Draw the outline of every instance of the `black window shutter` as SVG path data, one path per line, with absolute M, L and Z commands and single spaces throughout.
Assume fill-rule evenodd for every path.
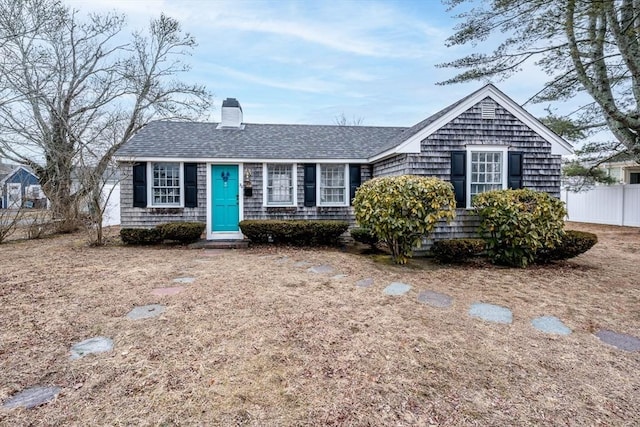
M 352 204 L 356 191 L 361 184 L 361 165 L 357 164 L 350 164 L 349 167 L 350 192 L 350 204 Z
M 184 175 L 185 207 L 193 208 L 198 206 L 197 201 L 197 163 L 184 163 Z
M 316 164 L 304 164 L 304 206 L 308 207 L 312 207 L 316 205 Z
M 142 162 L 134 164 L 133 169 L 133 207 L 147 207 L 147 191 L 146 184 L 147 166 L 146 162 Z
M 508 188 L 513 189 L 518 189 L 522 188 L 522 166 L 523 152 L 508 152 Z
M 456 207 L 461 208 L 465 207 L 466 203 L 466 151 L 451 151 L 451 172 L 450 181 L 454 188 L 455 193 Z

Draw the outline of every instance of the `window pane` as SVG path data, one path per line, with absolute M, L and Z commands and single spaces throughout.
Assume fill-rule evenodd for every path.
M 345 165 L 320 165 L 320 204 L 344 204 L 345 202 L 346 189 L 345 182 Z
M 180 206 L 180 163 L 153 163 L 153 174 L 152 197 L 154 205 L 159 205 Z
M 270 165 L 267 165 L 267 204 L 280 204 L 293 205 L 293 200 L 294 189 L 293 186 L 293 165 L 287 165 L 274 164 Z
M 472 197 L 477 194 L 488 191 L 498 189 L 502 189 L 502 152 L 472 152 L 471 159 L 471 168 L 472 172 L 470 176 L 471 181 L 470 186 L 470 192 Z

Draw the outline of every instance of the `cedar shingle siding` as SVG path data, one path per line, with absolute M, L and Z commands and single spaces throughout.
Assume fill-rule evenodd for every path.
M 353 210 L 352 206 L 338 207 L 324 207 L 318 206 L 308 207 L 304 205 L 304 164 L 297 164 L 297 205 L 294 207 L 267 207 L 263 206 L 263 168 L 262 164 L 250 163 L 243 166 L 252 170 L 253 193 L 252 197 L 244 197 L 244 219 L 312 219 L 345 220 L 354 225 Z M 362 165 L 361 172 L 361 180 L 364 182 L 371 178 L 370 165 Z
M 245 219 L 325 219 L 346 220 L 354 224 L 352 206 L 332 207 L 317 206 L 313 178 L 315 162 L 343 162 L 349 164 L 371 163 L 361 165 L 361 183 L 376 176 L 394 176 L 408 174 L 436 177 L 449 182 L 452 178 L 452 152 L 460 153 L 456 160 L 463 159 L 468 145 L 505 146 L 512 155 L 505 157 L 503 167 L 508 168 L 507 158 L 518 161 L 509 169 L 509 184 L 546 192 L 558 197 L 560 189 L 561 156 L 552 152 L 571 153 L 571 146 L 539 124 L 536 120 L 493 86 L 488 85 L 438 112 L 410 128 L 391 128 L 360 126 L 268 125 L 244 124 L 239 129 L 218 129 L 217 123 L 152 122 L 122 147 L 117 154 L 121 169 L 121 222 L 123 227 L 149 227 L 169 221 L 207 221 L 207 169 L 211 163 L 241 163 L 245 171 L 251 171 L 252 195 L 245 197 L 241 188 L 239 194 L 244 206 L 241 217 Z M 188 186 L 189 196 L 184 205 L 196 207 L 171 208 L 149 208 L 138 196 L 134 207 L 134 185 L 132 160 L 163 159 L 181 159 L 196 166 L 195 184 L 191 166 L 183 174 L 183 192 Z M 263 161 L 288 162 L 297 164 L 296 207 L 265 207 L 263 200 Z M 479 220 L 470 209 L 456 209 L 456 218 L 449 224 L 439 223 L 432 237 L 436 239 L 475 236 Z M 466 175 L 460 173 L 455 178 L 459 188 L 466 188 Z M 496 113 L 482 118 L 483 104 Z M 512 153 L 522 153 L 522 176 L 514 166 L 519 164 L 520 156 Z M 347 182 L 347 195 L 357 185 L 357 181 Z M 306 198 L 305 204 L 305 169 L 307 169 Z M 427 136 L 420 141 L 415 138 L 422 133 Z M 194 183 L 197 197 L 193 199 Z M 146 177 L 147 189 L 150 178 Z
M 140 228 L 149 228 L 164 223 L 176 221 L 195 221 L 206 222 L 206 164 L 197 164 L 197 207 L 193 208 L 169 208 L 133 207 L 133 163 L 120 163 L 120 171 L 122 179 L 120 183 L 121 209 L 121 223 L 122 227 Z
M 420 154 L 400 154 L 373 164 L 374 176 L 381 176 L 409 174 L 437 177 L 449 182 L 451 175 L 451 151 L 466 150 L 466 145 L 507 145 L 510 151 L 518 151 L 523 153 L 523 187 L 547 192 L 559 198 L 560 182 L 561 156 L 551 154 L 551 145 L 501 106 L 496 104 L 496 119 L 482 119 L 481 102 L 494 102 L 489 97 L 463 113 L 422 141 Z M 439 224 L 431 237 L 436 240 L 441 239 L 472 237 L 476 235 L 479 222 L 478 217 L 465 209 L 456 209 L 456 218 L 448 225 L 444 221 Z

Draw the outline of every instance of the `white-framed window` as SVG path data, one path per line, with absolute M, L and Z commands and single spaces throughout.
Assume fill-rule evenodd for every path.
M 297 180 L 296 173 L 296 164 L 286 164 L 275 163 L 271 164 L 264 164 L 263 174 L 264 180 L 264 206 L 296 206 L 296 184 Z
M 183 179 L 182 174 L 182 164 L 178 162 L 154 162 L 150 163 L 150 171 L 149 176 L 151 177 L 150 194 L 151 206 L 174 207 L 178 207 L 182 206 L 182 200 L 183 196 L 181 188 Z
M 347 206 L 349 201 L 348 190 L 348 165 L 344 164 L 320 164 L 318 167 L 318 198 L 320 206 Z
M 486 146 L 467 146 L 467 206 L 471 208 L 471 201 L 475 195 L 488 191 L 507 188 L 507 161 L 508 147 L 504 146 Z

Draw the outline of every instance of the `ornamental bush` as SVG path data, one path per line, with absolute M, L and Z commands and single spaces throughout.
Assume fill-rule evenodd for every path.
M 362 227 L 355 227 L 350 230 L 350 233 L 353 239 L 358 242 L 369 245 L 373 247 L 379 240 L 377 236 L 372 233 L 370 229 Z
M 464 239 L 457 239 L 439 240 L 434 242 L 431 248 L 431 252 L 436 260 L 442 263 L 461 262 L 467 261 L 468 259 L 479 255 L 484 251 L 485 243 L 483 239 L 466 238 Z
M 123 243 L 133 245 L 151 245 L 160 243 L 163 239 L 162 233 L 156 228 L 147 229 L 145 228 L 122 228 L 120 231 L 120 236 Z
M 472 204 L 476 208 L 481 220 L 480 230 L 487 243 L 486 247 L 489 258 L 495 263 L 512 266 L 525 267 L 536 260 L 536 253 L 540 250 L 550 250 L 554 248 L 561 242 L 566 212 L 563 202 L 547 193 L 534 191 L 529 189 L 519 189 L 517 190 L 498 190 L 482 193 L 474 197 Z
M 171 240 L 180 242 L 185 244 L 195 242 L 199 240 L 206 227 L 206 224 L 201 222 L 170 222 L 172 223 L 161 224 L 156 227 L 160 232 L 162 236 L 165 240 Z
M 455 217 L 455 196 L 451 184 L 438 179 L 408 175 L 400 176 L 375 178 L 362 184 L 356 193 L 353 203 L 356 221 L 363 227 L 367 228 L 389 247 L 394 263 L 404 264 L 412 254 L 413 247 L 419 247 L 422 239 L 434 229 L 437 222 L 442 219 L 449 221 Z
M 255 243 L 268 243 L 302 245 L 306 246 L 329 245 L 336 244 L 340 235 L 344 233 L 348 228 L 348 223 L 344 221 L 320 220 L 245 220 L 240 222 L 239 226 L 245 236 Z
M 536 253 L 536 262 L 541 264 L 548 263 L 553 261 L 569 259 L 579 255 L 587 251 L 596 244 L 598 240 L 596 234 L 572 230 L 567 230 L 561 239 L 560 243 L 556 245 L 553 249 L 547 249 L 543 248 Z

